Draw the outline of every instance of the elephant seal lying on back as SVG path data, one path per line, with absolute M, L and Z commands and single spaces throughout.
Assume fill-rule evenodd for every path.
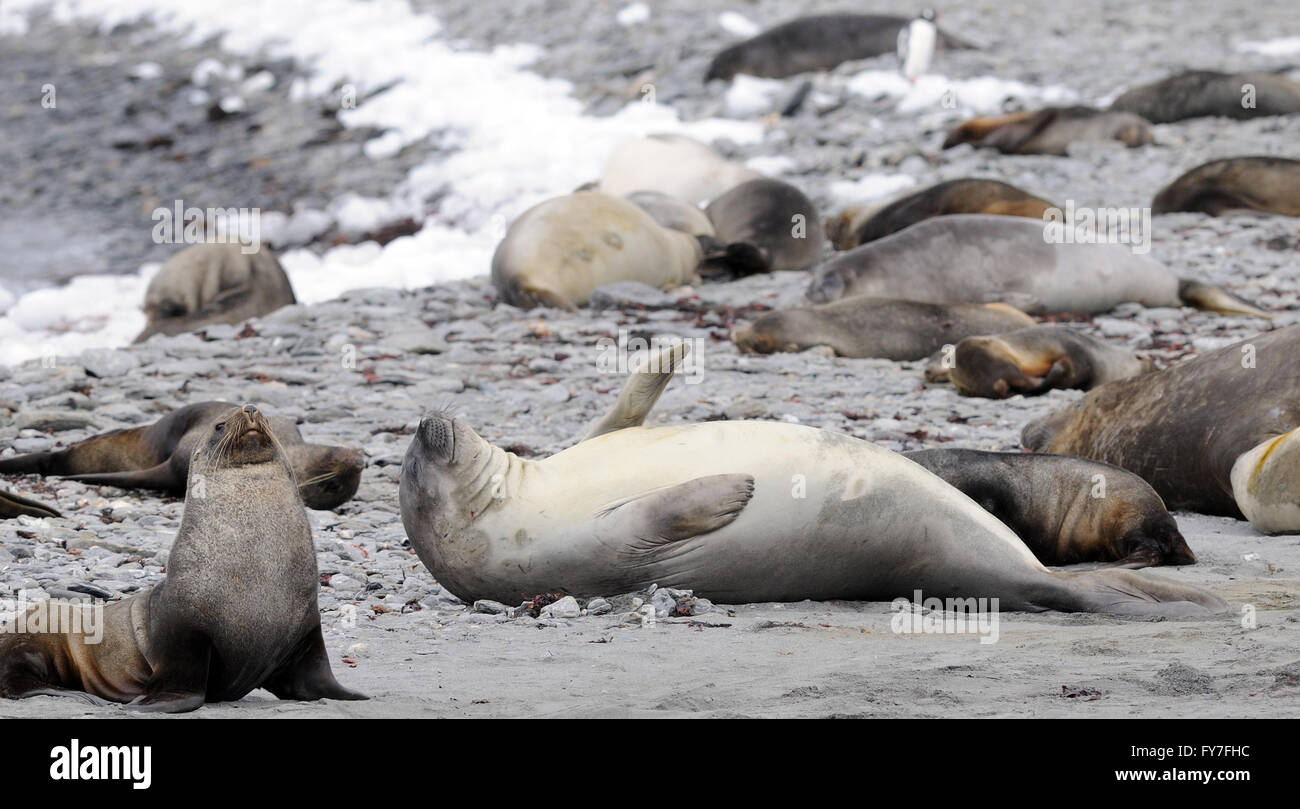
M 0 473 L 60 476 L 94 485 L 154 489 L 174 494 L 185 493 L 193 450 L 230 412 L 232 404 L 220 402 L 204 402 L 181 407 L 151 425 L 113 431 L 81 441 L 61 450 L 34 453 L 0 459 Z M 305 443 L 294 420 L 275 416 L 267 421 L 291 465 L 304 502 L 313 509 L 330 510 L 351 499 L 358 489 L 364 460 L 360 451 L 348 448 Z
M 1288 326 L 1180 363 L 1160 371 L 1103 385 L 1074 405 L 1027 425 L 1021 443 L 1031 450 L 1084 457 L 1113 464 L 1137 473 L 1151 484 L 1171 508 L 1247 519 L 1265 533 L 1300 532 L 1300 326 Z
M 817 304 L 857 295 L 903 298 L 940 303 L 1002 301 L 1031 314 L 1049 312 L 1100 313 L 1129 300 L 1148 306 L 1177 306 L 1185 304 L 1212 311 L 1272 317 L 1263 311 L 1220 288 L 1177 277 L 1157 261 L 1134 253 L 1126 245 L 1048 242 L 1044 223 L 1018 217 L 965 214 L 927 219 L 887 237 L 836 255 L 816 267 L 806 296 Z
M 1213 71 L 1189 71 L 1126 91 L 1112 102 L 1110 109 L 1134 113 L 1153 123 L 1167 123 L 1196 117 L 1215 116 L 1243 119 L 1261 116 L 1285 115 L 1300 111 L 1300 83 L 1279 75 L 1259 72 L 1231 74 Z
M 332 674 L 321 630 L 318 604 L 319 578 L 310 526 L 290 465 L 266 420 L 254 406 L 232 407 L 196 443 L 189 470 L 204 482 L 200 492 L 189 486 L 182 522 L 169 555 L 165 580 L 145 593 L 104 606 L 56 610 L 57 601 L 40 601 L 0 633 L 0 697 L 17 698 L 46 695 L 79 697 L 93 703 L 122 702 L 139 711 L 189 712 L 209 702 L 238 700 L 257 688 L 265 688 L 283 700 L 366 699 L 340 685 Z
M 1066 155 L 1071 143 L 1089 140 L 1118 140 L 1130 148 L 1153 143 L 1150 121 L 1131 113 L 1099 110 L 1076 106 L 1067 108 L 1052 107 L 1034 112 L 1019 112 L 1003 116 L 975 118 L 962 124 L 950 132 L 943 143 L 943 148 L 948 149 L 964 143 L 972 143 L 978 147 L 994 148 L 1005 154 L 1025 154 Z
M 1049 572 L 1010 529 L 954 488 L 910 460 L 859 439 L 797 425 L 774 422 L 720 422 L 651 428 L 604 423 L 604 431 L 542 461 L 525 460 L 491 445 L 459 419 L 437 411 L 423 419 L 401 468 L 401 518 L 414 548 L 440 584 L 463 600 L 488 599 L 514 603 L 544 591 L 586 596 L 632 591 L 652 584 L 691 589 L 716 600 L 733 603 L 833 598 L 887 600 L 921 591 L 937 597 L 996 597 L 1006 609 L 1092 611 L 1137 615 L 1195 615 L 1224 609 L 1223 601 L 1197 588 L 1120 569 L 1067 574 Z
M 1300 160 L 1262 156 L 1233 158 L 1208 162 L 1188 171 L 1157 193 L 1152 203 L 1152 212 L 1156 214 L 1180 211 L 1199 211 L 1215 216 L 1235 211 L 1256 211 L 1300 217 Z
M 154 334 L 175 335 L 216 324 L 236 324 L 251 318 L 263 316 L 296 301 L 289 279 L 270 249 L 264 246 L 250 254 L 243 253 L 246 245 L 236 243 L 205 243 L 192 246 L 172 256 L 152 279 L 146 292 L 144 309 L 149 322 L 134 342 L 142 342 Z

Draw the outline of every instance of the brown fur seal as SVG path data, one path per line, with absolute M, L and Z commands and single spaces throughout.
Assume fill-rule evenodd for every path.
M 771 312 L 762 315 L 748 328 L 736 329 L 732 339 L 743 351 L 762 353 L 798 351 L 815 346 L 828 345 L 840 356 L 860 358 L 873 357 L 904 361 L 925 358 L 946 344 L 955 343 L 968 335 L 997 333 L 1034 325 L 1034 319 L 1007 304 L 942 304 L 858 296 L 815 307 Z
M 950 360 L 943 349 L 926 367 L 925 378 L 932 382 L 951 381 L 961 395 L 989 398 L 1003 398 L 1018 394 L 1026 396 L 1040 395 L 1052 389 L 1090 389 L 1114 380 L 1135 376 L 1155 370 L 1152 360 L 1138 357 L 1129 350 L 1112 346 L 1068 326 L 1047 324 L 1005 333 L 986 332 L 981 335 L 967 337 L 956 343 Z
M 680 231 L 662 227 L 641 208 L 625 199 L 595 190 L 557 197 L 530 208 L 514 221 L 493 255 L 491 271 L 492 280 L 505 302 L 524 308 L 544 306 L 571 310 L 586 303 L 596 287 L 620 281 L 638 281 L 661 289 L 692 282 L 704 254 L 700 240 Z
M 655 191 L 696 204 L 706 203 L 742 183 L 762 176 L 759 172 L 727 159 L 711 146 L 686 136 L 673 134 L 653 134 L 623 143 L 608 157 L 599 182 L 599 190 L 611 195 L 622 196 L 640 191 Z
M 205 243 L 190 247 L 172 256 L 152 279 L 146 293 L 144 307 L 149 322 L 134 342 L 142 342 L 154 334 L 176 335 L 214 324 L 236 324 L 255 317 L 259 317 L 296 302 L 288 277 L 269 248 L 264 246 L 249 255 L 243 252 L 246 246 L 238 243 Z
M 1111 109 L 1134 113 L 1157 125 L 1196 117 L 1219 116 L 1240 119 L 1262 116 L 1285 115 L 1300 111 L 1300 84 L 1285 77 L 1269 73 L 1247 73 L 1229 74 L 1213 71 L 1190 71 L 1129 90 L 1118 97 L 1111 105 Z
M 737 186 L 710 202 L 704 212 L 715 228 L 717 240 L 727 245 L 729 263 L 745 265 L 752 271 L 764 271 L 805 269 L 820 260 L 824 251 L 823 227 L 814 204 L 803 192 L 788 183 L 762 177 Z M 736 256 L 741 251 L 752 253 L 752 260 L 747 262 Z
M 197 443 L 190 466 L 192 477 L 202 475 L 202 494 L 188 491 L 182 523 L 170 552 L 165 580 L 147 592 L 94 610 L 103 619 L 98 628 L 55 626 L 51 601 L 42 602 L 25 613 L 26 631 L 0 631 L 0 697 L 21 698 L 39 695 L 77 696 L 93 702 L 125 702 L 138 711 L 192 711 L 207 702 L 239 700 L 256 688 L 264 688 L 283 700 L 366 699 L 338 684 L 331 671 L 321 631 L 317 598 L 319 578 L 310 526 L 289 464 L 264 416 L 249 405 L 232 409 Z
M 1051 455 L 991 452 L 965 449 L 928 449 L 902 453 L 907 458 L 921 465 L 955 487 L 1010 527 L 1045 565 L 1064 565 L 1088 562 L 1104 562 L 1127 568 L 1192 564 L 1196 559 L 1158 494 L 1140 477 L 1117 467 L 1083 459 Z
M 1300 532 L 1300 326 L 1291 326 L 1260 335 L 1153 373 L 1100 386 L 1074 405 L 1026 426 L 1021 442 L 1031 450 L 1089 458 L 1121 466 L 1145 478 L 1172 508 L 1248 519 L 1260 532 Z
M 706 82 L 715 79 L 731 80 L 738 73 L 767 78 L 781 78 L 804 72 L 829 70 L 844 62 L 895 53 L 898 48 L 900 31 L 911 22 L 910 18 L 889 15 L 830 14 L 801 17 L 784 23 L 721 51 L 712 60 L 705 77 Z M 945 48 L 964 49 L 974 46 L 940 31 L 940 41 Z
M 1265 318 L 1272 316 L 1221 288 L 1177 277 L 1163 265 L 1120 244 L 1066 243 L 1046 240 L 1045 222 L 1016 217 L 963 214 L 926 219 L 887 237 L 838 254 L 817 265 L 806 295 L 813 303 L 822 303 L 857 295 L 900 298 L 934 302 L 1006 302 L 1028 313 L 1053 312 L 1095 313 L 1108 311 L 1123 302 L 1136 301 L 1146 306 L 1177 306 L 1185 304 L 1212 311 L 1246 314 Z
M 1134 615 L 1196 615 L 1225 609 L 1223 601 L 1198 588 L 1125 570 L 1050 573 L 1012 531 L 970 499 L 916 463 L 860 439 L 802 426 L 775 422 L 726 421 L 662 427 L 616 426 L 635 414 L 623 412 L 598 424 L 592 437 L 544 460 L 527 460 L 492 446 L 459 419 L 439 411 L 423 419 L 402 466 L 400 494 L 402 521 L 415 550 L 441 584 L 464 601 L 485 598 L 510 602 L 541 591 L 584 595 L 632 591 L 651 584 L 688 589 L 726 603 L 820 599 L 888 600 L 920 590 L 937 597 L 997 597 L 1003 609 L 1089 611 Z M 642 411 L 654 402 L 660 374 L 651 374 L 652 384 L 629 382 L 641 394 L 633 404 Z M 667 349 L 670 362 L 684 356 L 684 345 Z
M 1076 106 L 1067 108 L 1052 107 L 1034 112 L 1021 112 L 995 117 L 980 117 L 967 121 L 950 132 L 943 143 L 943 148 L 948 149 L 963 143 L 972 143 L 978 147 L 994 148 L 1005 154 L 1031 154 L 1066 155 L 1068 147 L 1072 142 L 1090 140 L 1117 140 L 1130 147 L 1153 143 L 1150 122 L 1134 114 Z
M 930 217 L 965 213 L 1028 217 L 1042 221 L 1044 212 L 1057 206 L 1007 183 L 986 179 L 969 178 L 944 182 L 905 196 L 882 207 L 853 206 L 827 222 L 826 233 L 837 250 L 847 250 L 889 235 Z
M 1234 158 L 1212 161 L 1192 169 L 1158 192 L 1152 203 L 1152 212 L 1156 214 L 1180 211 L 1197 211 L 1215 216 L 1244 209 L 1300 217 L 1300 160 L 1262 156 Z
M 78 442 L 63 450 L 36 453 L 0 459 L 0 474 L 36 474 L 58 476 L 94 485 L 154 489 L 178 495 L 185 492 L 193 449 L 207 438 L 216 424 L 223 423 L 232 405 L 221 402 L 206 402 L 181 407 L 149 426 L 117 430 Z M 358 449 L 305 443 L 293 419 L 273 417 L 268 422 L 293 469 L 305 504 L 321 511 L 335 508 L 353 497 L 358 487 L 364 460 Z
M 42 518 L 51 517 L 60 517 L 60 513 L 38 502 L 4 491 L 0 489 L 0 519 L 6 519 L 27 516 Z

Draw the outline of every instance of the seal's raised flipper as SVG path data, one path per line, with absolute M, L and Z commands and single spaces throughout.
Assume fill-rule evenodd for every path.
M 641 425 L 669 383 L 690 349 L 689 343 L 682 342 L 663 347 L 656 355 L 647 357 L 645 363 L 633 371 L 621 390 L 615 403 L 604 415 L 592 423 L 577 443 L 617 430 Z
M 41 518 L 48 517 L 61 517 L 60 513 L 55 510 L 35 501 L 6 492 L 0 490 L 0 518 L 11 518 L 21 516 L 29 516 Z
M 735 520 L 753 497 L 754 479 L 751 475 L 735 473 L 701 477 L 618 504 L 605 512 L 601 517 L 619 522 L 618 534 L 628 533 L 636 537 L 626 551 L 634 554 L 658 550 L 666 544 L 687 539 L 721 529 Z
M 1206 615 L 1224 612 L 1227 608 L 1226 602 L 1209 592 L 1196 587 L 1124 569 L 1112 568 L 1080 573 L 1051 573 L 1055 577 L 1064 581 L 1072 592 L 1065 602 L 1051 601 L 1043 605 L 1055 609 L 1094 612 L 1134 616 L 1162 616 L 1171 617 Z
M 92 485 L 107 485 L 125 489 L 144 488 L 179 493 L 183 492 L 183 485 L 179 490 L 175 485 L 179 476 L 169 460 L 148 469 L 122 472 L 85 474 L 65 476 L 62 478 Z
M 1231 470 L 1230 477 L 1235 502 L 1246 518 L 1256 529 L 1264 533 L 1285 533 L 1300 532 L 1300 427 L 1280 436 L 1264 441 L 1238 457 Z
M 367 696 L 347 689 L 336 680 L 331 670 L 321 631 L 319 627 L 307 635 L 300 644 L 301 652 L 290 660 L 264 683 L 263 687 L 282 700 L 302 700 L 309 701 L 321 699 L 350 700 L 368 700 Z
M 1262 310 L 1245 300 L 1219 287 L 1188 279 L 1180 279 L 1178 294 L 1180 299 L 1186 304 L 1198 309 L 1224 314 L 1243 314 L 1272 320 L 1275 316 L 1271 313 Z

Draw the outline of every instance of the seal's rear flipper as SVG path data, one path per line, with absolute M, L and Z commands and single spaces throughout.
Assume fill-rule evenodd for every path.
M 746 242 L 736 242 L 726 245 L 720 252 L 715 249 L 711 252 L 706 252 L 699 269 L 700 275 L 707 278 L 715 278 L 728 275 L 734 279 L 750 275 L 769 272 L 771 268 L 771 260 L 766 250 Z M 712 237 L 699 237 L 703 246 L 704 239 Z
M 688 539 L 718 530 L 733 522 L 753 497 L 754 479 L 751 475 L 734 473 L 701 477 L 618 504 L 606 511 L 603 518 L 618 521 L 614 533 L 634 537 L 625 552 L 633 555 L 659 550 L 667 544 Z
M 148 469 L 132 471 L 75 475 L 64 476 L 65 479 L 92 485 L 107 485 L 125 489 L 143 488 L 178 493 L 175 483 L 177 476 L 169 460 Z
M 318 625 L 301 644 L 301 652 L 294 656 L 278 671 L 273 674 L 262 686 L 281 700 L 302 700 L 309 701 L 321 699 L 350 700 L 368 700 L 367 696 L 347 689 L 336 680 L 331 670 L 321 631 Z
M 1052 573 L 1051 576 L 1062 578 L 1069 586 L 1071 593 L 1064 603 L 1043 604 L 1050 608 L 1071 611 L 1082 611 L 1134 616 L 1202 616 L 1221 613 L 1227 610 L 1227 603 L 1210 593 L 1197 587 L 1123 569 L 1112 568 L 1095 571 L 1078 573 Z
M 1300 533 L 1300 427 L 1280 436 L 1264 441 L 1238 457 L 1231 470 L 1230 479 L 1237 506 L 1256 529 L 1264 533 Z
M 51 474 L 50 469 L 53 455 L 49 452 L 37 452 L 0 459 L 0 474 Z
M 1245 300 L 1219 287 L 1188 279 L 1180 279 L 1178 293 L 1181 300 L 1186 304 L 1198 309 L 1224 314 L 1243 314 L 1273 320 L 1274 315 L 1257 307 Z
M 40 503 L 0 490 L 0 518 L 11 518 L 21 516 L 29 516 L 41 518 L 62 516 L 59 512 Z
M 614 405 L 600 418 L 591 424 L 579 442 L 618 430 L 641 425 L 663 392 L 690 349 L 689 343 L 681 342 L 664 347 L 654 357 L 647 357 L 647 364 L 634 370 L 620 392 Z
M 97 706 L 107 706 L 110 702 L 87 692 L 74 690 L 42 683 L 29 688 L 24 688 L 20 685 L 7 685 L 4 689 L 0 689 L 0 693 L 4 694 L 7 698 L 22 699 L 38 696 L 49 696 L 71 698 Z
M 158 632 L 159 637 L 150 637 L 150 657 L 161 661 L 146 686 L 143 694 L 124 706 L 128 711 L 180 713 L 195 710 L 205 704 L 212 647 L 207 637 L 195 631 L 170 631 L 151 627 L 149 632 Z

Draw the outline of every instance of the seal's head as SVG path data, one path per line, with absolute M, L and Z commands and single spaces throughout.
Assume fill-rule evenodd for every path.
M 850 285 L 853 270 L 846 267 L 837 267 L 834 261 L 829 261 L 813 269 L 813 278 L 806 293 L 807 298 L 814 303 L 819 304 L 832 302 L 841 298 Z
M 258 408 L 251 404 L 246 404 L 241 407 L 233 409 L 227 416 L 216 423 L 206 439 L 201 441 L 196 449 L 194 461 L 200 461 L 205 468 L 223 468 L 268 463 L 284 453 L 271 430 L 270 424 Z
M 410 537 L 414 526 L 432 527 L 436 535 L 440 537 L 468 522 L 488 504 L 502 482 L 494 481 L 490 467 L 494 458 L 494 448 L 459 419 L 444 411 L 433 411 L 422 420 L 404 460 L 400 480 L 400 500 L 402 517 Z
M 306 507 L 321 510 L 331 510 L 351 499 L 358 490 L 365 459 L 360 450 L 338 446 L 302 445 L 309 455 L 294 467 L 300 470 L 298 485 Z
M 1117 566 L 1135 568 L 1160 565 L 1187 565 L 1196 563 L 1195 556 L 1179 530 L 1173 517 L 1164 510 L 1149 515 L 1137 529 L 1128 532 L 1118 539 L 1118 546 L 1112 550 L 1119 559 Z

